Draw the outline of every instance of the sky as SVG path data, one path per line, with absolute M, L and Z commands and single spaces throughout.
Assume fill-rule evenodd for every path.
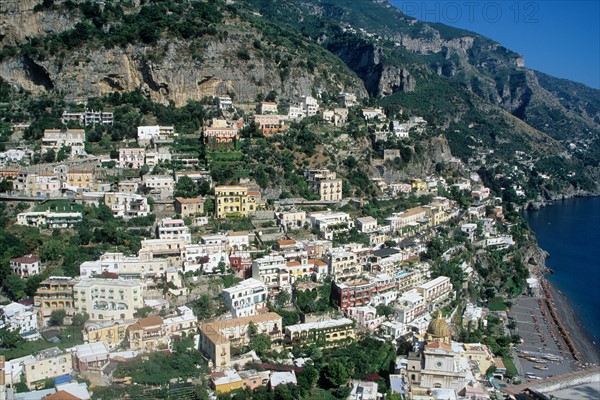
M 522 0 L 391 0 L 392 3 L 407 15 L 428 22 L 438 22 L 479 33 L 492 39 L 523 56 L 527 67 L 558 77 L 580 82 L 600 90 L 600 0 L 540 0 L 536 1 Z

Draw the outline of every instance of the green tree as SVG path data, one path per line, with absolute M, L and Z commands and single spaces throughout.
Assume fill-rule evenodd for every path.
M 89 318 L 88 314 L 84 312 L 85 313 L 79 313 L 75 314 L 72 318 L 72 325 L 75 326 L 82 327 Z
M 0 343 L 2 343 L 2 347 L 11 349 L 12 348 L 16 348 L 25 341 L 20 335 L 19 335 L 17 331 L 12 331 L 7 328 L 2 328 L 0 331 Z
M 54 150 L 53 149 L 49 149 L 43 156 L 43 161 L 49 163 L 50 163 L 54 162 L 56 158 L 56 154 Z
M 291 299 L 291 295 L 285 290 L 281 290 L 275 297 L 275 306 L 278 308 L 282 308 L 287 305 L 290 301 Z
M 182 176 L 177 182 L 175 186 L 174 196 L 177 197 L 190 198 L 197 197 L 199 194 L 198 185 L 191 178 L 187 176 Z
M 18 276 L 14 274 L 9 274 L 5 279 L 3 286 L 4 290 L 10 299 L 14 301 L 17 301 L 24 297 L 26 288 L 26 282 Z
M 52 326 L 62 326 L 64 323 L 64 319 L 66 316 L 66 311 L 61 309 L 57 310 L 51 311 L 51 315 L 49 321 L 49 325 Z
M 265 334 L 259 334 L 252 337 L 249 344 L 250 348 L 255 351 L 260 356 L 262 356 L 268 352 L 272 346 L 272 342 L 269 336 Z
M 323 377 L 330 387 L 337 388 L 347 383 L 349 379 L 349 375 L 347 370 L 345 366 L 342 362 L 336 360 L 331 362 L 325 366 L 322 370 Z

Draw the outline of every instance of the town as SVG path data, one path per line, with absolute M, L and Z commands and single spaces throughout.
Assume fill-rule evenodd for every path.
M 127 139 L 108 155 L 89 150 L 99 141 L 90 142 L 90 135 L 118 122 L 119 114 L 102 110 L 63 110 L 60 126 L 43 126 L 40 148 L 23 145 L 22 137 L 30 127 L 20 124 L 12 126 L 15 147 L 0 153 L 4 226 L 18 230 L 20 240 L 7 238 L 3 248 L 8 264 L 1 309 L 0 399 L 67 399 L 116 398 L 124 393 L 157 399 L 163 389 L 182 398 L 263 398 L 273 392 L 278 398 L 417 399 L 501 399 L 501 387 L 551 375 L 547 363 L 563 364 L 578 357 L 556 336 L 556 351 L 517 353 L 517 347 L 523 343 L 507 302 L 486 279 L 493 275 L 511 295 L 541 296 L 539 268 L 519 255 L 528 240 L 514 205 L 494 195 L 477 171 L 487 161 L 485 152 L 467 164 L 449 155 L 432 176 L 367 176 L 375 197 L 360 196 L 327 161 L 307 162 L 296 182 L 305 191 L 272 193 L 265 173 L 224 179 L 215 172 L 223 164 L 239 162 L 239 145 L 281 137 L 302 121 L 316 121 L 327 129 L 364 128 L 376 143 L 412 143 L 379 150 L 370 161 L 373 167 L 408 163 L 415 142 L 430 129 L 424 118 L 398 113 L 391 117 L 379 106 L 368 107 L 352 93 L 339 93 L 334 107 L 319 94 L 299 96 L 297 103 L 279 104 L 275 100 L 236 104 L 231 96 L 215 97 L 203 105 L 211 116 L 196 133 L 179 133 L 174 126 L 138 125 L 136 137 Z M 513 199 L 526 197 L 516 167 L 501 177 L 515 180 L 510 192 Z M 360 155 L 341 148 L 342 160 L 349 171 L 356 170 Z M 201 146 L 206 149 L 207 165 L 190 149 Z M 534 369 L 524 372 L 517 354 Z M 525 168 L 532 161 L 524 154 L 518 154 Z M 15 254 L 16 250 L 36 248 L 36 252 Z

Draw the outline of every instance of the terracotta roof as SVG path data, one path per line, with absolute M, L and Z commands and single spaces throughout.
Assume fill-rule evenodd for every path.
M 40 257 L 31 255 L 29 255 L 25 256 L 16 258 L 10 260 L 11 262 L 20 263 L 33 263 L 38 262 L 40 261 Z
M 163 318 L 159 316 L 151 316 L 153 317 L 141 318 L 138 320 L 138 324 L 142 327 L 145 328 L 158 325 L 162 325 L 163 321 Z
M 287 239 L 281 239 L 277 241 L 278 245 L 291 245 L 296 243 L 296 241 L 295 240 Z
M 327 266 L 327 263 L 320 259 L 309 259 L 308 262 L 310 264 L 314 264 L 316 266 Z
M 62 390 L 55 393 L 45 397 L 44 400 L 81 400 L 80 398 L 70 393 L 63 390 Z
M 176 197 L 175 200 L 182 204 L 186 204 L 201 203 L 202 201 L 202 199 L 198 197 L 192 198 L 188 198 Z
M 452 349 L 450 345 L 444 342 L 436 340 L 437 341 L 432 341 L 427 343 L 425 346 L 426 349 L 433 349 L 442 348 L 442 349 L 447 351 L 451 351 Z
M 251 196 L 260 196 L 260 192 L 258 191 L 248 191 L 248 195 Z
M 286 266 L 291 267 L 296 266 L 300 266 L 301 264 L 300 262 L 296 261 L 290 261 L 286 263 Z

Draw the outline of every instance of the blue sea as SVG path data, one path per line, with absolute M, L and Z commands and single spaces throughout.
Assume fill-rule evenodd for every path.
M 570 199 L 556 202 L 552 205 L 536 211 L 527 211 L 524 216 L 535 233 L 540 247 L 550 254 L 546 265 L 554 270 L 554 274 L 547 276 L 558 290 L 565 294 L 578 318 L 587 329 L 597 344 L 600 337 L 600 197 Z

